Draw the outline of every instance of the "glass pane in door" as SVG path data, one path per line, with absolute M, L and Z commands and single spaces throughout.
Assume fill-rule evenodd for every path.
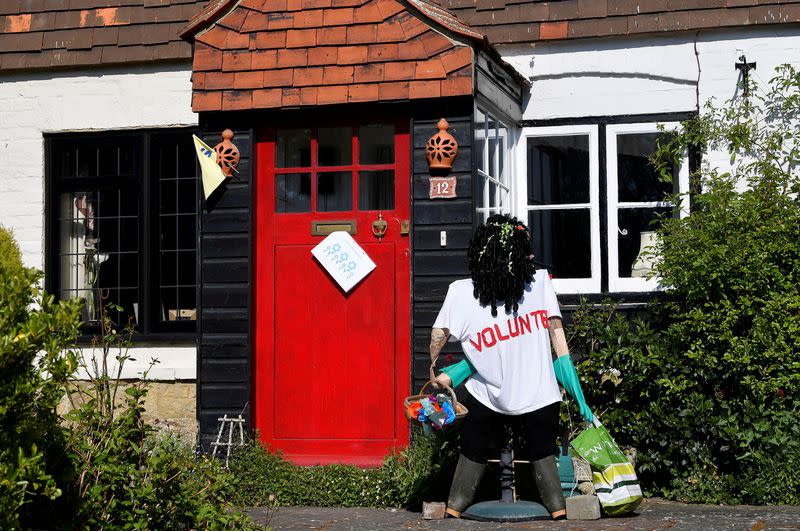
M 390 170 L 381 170 L 379 171 L 363 171 L 359 172 L 358 191 L 359 200 L 358 205 L 359 210 L 393 210 L 395 205 L 394 190 L 394 171 Z
M 362 165 L 385 164 L 390 164 L 394 163 L 394 127 L 391 125 L 380 124 L 376 125 L 368 125 L 359 127 L 359 163 Z
M 309 212 L 311 208 L 311 177 L 309 173 L 304 173 L 300 174 L 282 174 L 276 175 L 276 189 L 275 208 L 277 213 Z
M 347 127 L 318 128 L 318 162 L 320 166 L 345 166 L 352 164 L 352 128 Z
M 308 129 L 295 129 L 277 131 L 276 140 L 275 166 L 279 168 L 284 168 L 307 167 L 311 165 L 311 131 Z
M 321 212 L 342 211 L 347 211 L 352 209 L 352 173 L 348 171 L 346 172 L 325 172 L 317 174 L 317 211 Z

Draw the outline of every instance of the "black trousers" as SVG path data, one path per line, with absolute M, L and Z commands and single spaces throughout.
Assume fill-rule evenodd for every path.
M 557 453 L 556 441 L 559 431 L 559 417 L 560 401 L 537 410 L 520 415 L 505 415 L 492 410 L 482 404 L 465 390 L 462 401 L 469 411 L 463 422 L 461 436 L 461 453 L 475 463 L 486 463 L 490 452 L 505 445 L 505 426 L 510 425 L 516 436 L 523 436 L 527 442 L 528 456 L 532 462 Z

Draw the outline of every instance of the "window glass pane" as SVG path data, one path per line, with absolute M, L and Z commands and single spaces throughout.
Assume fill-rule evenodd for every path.
M 168 141 L 165 138 L 163 142 L 157 142 L 155 145 L 151 143 L 151 167 L 154 175 L 162 179 L 175 178 L 178 176 L 177 166 L 178 158 L 177 144 L 173 141 Z
M 178 198 L 178 181 L 173 179 L 166 180 L 161 180 L 159 184 L 160 193 L 159 200 L 159 209 L 161 214 L 173 214 L 179 211 Z
M 488 172 L 490 176 L 497 178 L 498 176 L 498 132 L 497 127 L 498 123 L 493 118 L 489 117 L 488 126 L 488 148 L 489 152 L 488 165 Z
M 99 175 L 102 177 L 113 177 L 119 175 L 119 147 L 116 145 L 106 145 L 99 148 Z
M 161 321 L 180 321 L 196 319 L 196 310 L 194 289 L 196 260 L 194 251 L 184 251 L 180 252 L 170 252 L 162 253 L 161 259 L 160 282 L 161 290 L 160 297 L 160 313 L 159 317 Z
M 90 146 L 79 146 L 77 152 L 77 177 L 94 177 L 98 175 L 98 150 L 96 146 L 92 145 Z
M 667 183 L 660 180 L 648 157 L 655 153 L 657 138 L 664 133 L 622 134 L 617 136 L 618 196 L 620 202 L 632 202 L 655 201 L 663 200 L 665 195 L 672 192 L 672 183 Z
M 669 208 L 626 208 L 618 210 L 618 221 L 619 229 L 617 233 L 618 241 L 618 277 L 645 277 L 652 266 L 651 259 L 638 259 L 643 248 L 653 244 L 654 232 L 657 225 L 658 216 L 670 215 L 673 209 Z
M 321 212 L 332 211 L 347 211 L 352 209 L 352 172 L 326 172 L 317 174 L 317 211 Z
M 360 148 L 359 163 L 363 165 L 370 164 L 390 164 L 394 163 L 394 127 L 391 125 L 368 125 L 359 127 L 359 142 Z
M 99 319 L 100 290 L 108 294 L 107 301 L 123 306 L 123 311 L 110 316 L 122 327 L 134 313 L 133 304 L 138 302 L 139 268 L 138 256 L 139 242 L 138 221 L 136 217 L 127 217 L 120 215 L 122 196 L 137 198 L 135 190 L 121 189 L 109 191 L 94 190 L 62 193 L 59 199 L 59 233 L 60 293 L 66 297 L 79 297 L 86 300 L 83 318 L 86 322 L 95 322 Z M 127 200 L 128 209 L 136 202 Z
M 123 142 L 118 146 L 119 150 L 119 176 L 133 176 L 135 173 L 136 159 L 135 144 L 132 142 Z
M 506 177 L 506 158 L 507 154 L 506 150 L 508 135 L 508 129 L 502 123 L 497 122 L 498 127 L 497 136 L 495 140 L 496 148 L 498 155 L 497 167 L 495 177 L 502 183 L 506 185 L 508 181 Z
M 318 164 L 322 166 L 343 166 L 352 164 L 352 129 L 349 127 L 338 127 L 336 128 L 320 128 L 318 131 Z
M 590 175 L 589 138 L 586 134 L 574 136 L 530 137 L 527 140 L 528 196 L 528 204 L 534 205 L 580 203 L 590 203 Z
M 99 318 L 100 294 L 109 303 L 122 306 L 122 311 L 109 313 L 118 326 L 125 326 L 128 322 L 143 323 L 144 312 L 175 305 L 160 298 L 194 300 L 177 292 L 178 288 L 194 293 L 196 278 L 196 162 L 191 136 L 185 131 L 162 131 L 122 135 L 113 133 L 67 138 L 53 138 L 51 173 L 62 191 L 54 208 L 58 219 L 53 221 L 57 236 L 59 274 L 57 291 L 61 297 L 80 297 L 86 301 L 82 318 L 87 324 L 96 325 Z M 75 177 L 96 179 L 103 184 L 92 188 L 69 188 Z M 145 277 L 140 268 L 148 267 L 152 298 L 148 301 L 141 301 L 141 291 Z M 146 209 L 152 213 L 148 233 L 144 233 L 141 201 L 153 202 Z M 140 264 L 140 251 L 144 245 L 154 250 L 154 257 L 146 264 Z M 144 179 L 149 179 L 150 195 L 143 197 Z M 141 150 L 145 137 L 149 137 L 147 157 Z M 142 169 L 138 160 L 148 160 L 148 167 Z M 152 315 L 149 322 L 159 323 L 159 315 Z
M 487 202 L 489 196 L 489 192 L 488 192 L 490 184 L 487 177 L 482 176 L 484 175 L 478 174 L 479 185 L 475 197 L 475 202 L 478 208 L 486 208 L 490 206 Z
M 294 130 L 285 130 L 277 132 L 276 141 L 276 167 L 282 168 L 291 167 L 307 167 L 311 165 L 311 133 L 309 129 L 296 129 Z
M 574 210 L 560 210 L 530 211 L 528 219 L 532 234 L 534 259 L 538 267 L 544 267 L 556 278 L 591 278 L 591 246 L 590 213 L 589 209 L 576 209 Z
M 282 174 L 276 176 L 276 212 L 280 213 L 303 212 L 309 212 L 311 207 L 311 177 L 309 173 L 301 174 Z
M 177 217 L 178 243 L 179 249 L 186 250 L 194 250 L 196 246 L 196 218 L 194 214 L 183 213 Z
M 196 162 L 190 139 L 184 135 L 158 134 L 151 139 L 151 175 L 159 180 L 159 215 L 157 228 L 159 246 L 158 269 L 152 273 L 157 287 L 152 292 L 158 299 L 150 306 L 156 315 L 151 316 L 151 321 L 161 323 L 185 319 L 175 318 L 182 312 L 194 313 L 194 298 L 182 297 L 179 291 L 194 287 L 196 280 L 196 176 Z
M 159 317 L 162 322 L 167 321 L 171 322 L 178 321 L 192 321 L 196 320 L 196 314 L 195 291 L 193 287 L 191 288 L 175 288 L 163 289 L 161 297 L 162 303 L 162 311 Z
M 359 199 L 358 204 L 359 210 L 390 210 L 394 209 L 394 172 L 391 170 L 383 170 L 381 171 L 363 171 L 359 173 L 358 190 Z
M 186 213 L 195 213 L 197 209 L 197 200 L 196 196 L 197 186 L 197 182 L 195 178 L 181 178 L 177 180 L 178 201 L 177 203 L 179 212 Z
M 487 140 L 486 121 L 486 116 L 480 109 L 476 109 L 474 126 L 475 130 L 475 145 L 477 161 L 479 170 L 488 173 L 485 157 L 485 145 Z
M 60 144 L 54 148 L 54 159 L 53 163 L 54 175 L 57 178 L 67 178 L 76 176 L 77 172 L 77 167 L 76 163 L 77 159 L 77 149 L 71 145 L 66 145 Z

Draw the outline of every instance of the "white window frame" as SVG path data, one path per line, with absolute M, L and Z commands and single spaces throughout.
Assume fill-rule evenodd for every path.
M 476 111 L 483 115 L 483 127 L 478 129 L 477 117 L 474 118 L 475 124 L 475 143 L 482 142 L 483 146 L 482 155 L 483 159 L 477 170 L 479 187 L 476 193 L 481 194 L 483 206 L 476 208 L 476 212 L 479 216 L 479 222 L 485 222 L 492 214 L 511 213 L 513 201 L 512 187 L 514 171 L 513 159 L 514 137 L 513 129 L 490 111 L 477 106 Z M 491 162 L 489 145 L 490 137 L 488 133 L 490 120 L 494 121 L 496 125 L 494 132 L 496 141 L 502 139 L 504 150 L 496 149 Z M 492 175 L 480 168 L 500 168 L 500 157 L 504 157 L 503 170 L 499 175 Z M 490 185 L 496 185 L 495 204 L 490 205 Z
M 601 292 L 601 266 L 602 262 L 600 238 L 599 165 L 599 127 L 596 123 L 583 125 L 528 127 L 522 128 L 516 151 L 516 167 L 522 170 L 516 173 L 519 177 L 515 183 L 516 194 L 515 213 L 527 223 L 528 212 L 539 210 L 565 210 L 588 209 L 590 213 L 590 222 L 591 278 L 553 278 L 552 281 L 555 291 L 560 294 L 593 294 Z M 528 205 L 527 174 L 527 148 L 528 138 L 554 136 L 588 136 L 589 142 L 589 203 L 544 205 Z
M 611 124 L 606 126 L 607 212 L 607 228 L 609 279 L 608 292 L 648 292 L 662 290 L 659 278 L 628 278 L 618 276 L 619 263 L 618 246 L 618 208 L 642 208 L 675 207 L 671 202 L 663 201 L 637 202 L 618 202 L 617 136 L 621 134 L 654 133 L 674 130 L 679 127 L 679 122 L 668 122 L 666 123 L 647 123 Z M 681 195 L 681 202 L 679 216 L 683 218 L 689 215 L 688 193 L 689 189 L 689 176 L 688 157 L 684 155 L 679 163 L 678 174 L 678 191 Z

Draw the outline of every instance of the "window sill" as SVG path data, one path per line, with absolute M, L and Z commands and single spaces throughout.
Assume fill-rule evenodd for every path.
M 592 305 L 600 305 L 607 301 L 611 301 L 618 305 L 618 309 L 639 309 L 644 308 L 653 302 L 660 302 L 667 298 L 664 292 L 658 291 L 652 292 L 615 292 L 588 294 L 583 295 L 567 294 L 556 294 L 562 310 L 572 311 L 580 307 L 582 301 Z
M 185 346 L 195 346 L 197 336 L 197 332 L 161 332 L 148 334 L 136 333 L 133 334 L 131 341 L 134 346 L 143 345 L 163 344 Z M 99 337 L 99 333 L 87 332 L 79 336 L 77 343 L 79 347 L 91 347 L 93 338 Z
M 120 369 L 116 359 L 118 352 L 112 348 L 108 361 L 108 375 L 116 378 L 118 373 L 121 380 L 138 380 L 145 379 L 151 381 L 171 381 L 196 380 L 197 374 L 197 348 L 193 345 L 180 345 L 146 344 L 140 343 L 131 347 L 127 352 L 129 358 Z M 85 368 L 94 366 L 93 357 L 99 362 L 98 356 L 102 355 L 102 351 L 98 349 L 89 347 L 79 348 L 79 352 L 83 359 L 82 367 L 76 374 L 76 380 L 86 380 L 90 378 L 90 373 Z

